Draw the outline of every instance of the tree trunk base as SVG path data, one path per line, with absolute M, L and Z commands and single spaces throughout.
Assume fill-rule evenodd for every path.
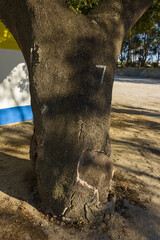
M 113 211 L 114 207 L 114 202 L 108 202 L 108 198 L 106 199 L 106 203 L 102 204 L 97 204 L 97 200 L 93 193 L 93 192 L 87 190 L 79 186 L 78 187 L 77 191 L 74 194 L 71 199 L 70 207 L 66 208 L 63 214 L 62 220 L 69 222 L 81 221 L 86 220 L 89 222 L 100 222 L 104 220 L 105 220 L 106 216 L 109 212 L 110 215 Z M 84 196 L 85 194 L 85 198 Z M 86 199 L 86 203 L 85 201 Z M 89 201 L 90 199 L 90 203 Z
M 108 156 L 101 152 L 92 151 L 88 149 L 83 151 L 77 165 L 77 170 L 75 182 L 72 186 L 68 186 L 68 190 L 69 188 L 71 193 L 67 201 L 64 203 L 62 199 L 58 202 L 54 196 L 54 192 L 51 188 L 51 191 L 46 191 L 46 187 L 40 181 L 37 174 L 38 185 L 38 189 L 42 203 L 44 206 L 48 205 L 52 213 L 63 219 L 67 219 L 67 221 L 71 222 L 75 222 L 85 220 L 89 222 L 98 222 L 104 219 L 106 214 L 109 210 L 111 205 L 108 201 L 108 195 L 111 187 L 111 183 L 114 171 L 112 162 Z M 57 189 L 61 189 L 61 186 L 57 187 L 56 185 Z M 59 190 L 59 194 L 61 194 L 61 190 Z

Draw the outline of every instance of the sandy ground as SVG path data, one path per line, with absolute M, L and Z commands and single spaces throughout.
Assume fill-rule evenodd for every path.
M 31 167 L 29 159 L 29 145 L 33 129 L 32 122 L 27 122 L 0 127 L 0 240 L 67 240 L 85 239 L 100 240 L 160 240 L 160 150 L 159 146 L 160 140 L 160 80 L 129 78 L 125 77 L 116 77 L 114 82 L 112 113 L 111 129 L 110 133 L 112 145 L 112 158 L 114 163 L 115 173 L 111 194 L 115 195 L 115 211 L 107 217 L 106 222 L 98 224 L 89 224 L 67 225 L 46 214 L 45 215 L 40 211 L 35 184 L 34 174 Z

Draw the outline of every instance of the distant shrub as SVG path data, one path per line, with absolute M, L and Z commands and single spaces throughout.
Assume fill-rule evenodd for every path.
M 100 0 L 66 0 L 66 2 L 69 8 L 71 8 L 74 12 L 82 14 L 87 15 L 90 10 L 96 5 L 98 5 L 99 1 Z
M 158 63 L 157 62 L 153 62 L 151 65 L 152 68 L 157 68 L 158 67 Z

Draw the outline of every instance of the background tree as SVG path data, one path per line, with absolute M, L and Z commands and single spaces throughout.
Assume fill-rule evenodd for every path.
M 15 37 L 22 51 L 28 67 L 30 84 L 31 102 L 34 118 L 34 133 L 31 146 L 31 156 L 35 169 L 40 197 L 45 207 L 51 210 L 55 214 L 75 220 L 80 219 L 87 219 L 91 221 L 100 220 L 104 217 L 107 206 L 107 197 L 113 173 L 110 155 L 109 129 L 110 125 L 110 113 L 114 70 L 125 34 L 151 4 L 152 0 L 139 1 L 121 0 L 101 0 L 86 16 L 78 14 L 69 9 L 64 0 L 0 0 L 0 17 Z
M 121 61 L 121 57 L 123 54 L 123 61 L 127 62 L 126 63 L 126 66 L 135 66 L 135 61 L 137 57 L 137 66 L 139 66 L 144 67 L 147 60 L 152 62 L 155 61 L 158 63 L 153 66 L 158 66 L 159 60 L 159 49 L 160 41 L 159 37 L 160 27 L 160 1 L 158 0 L 154 0 L 153 4 L 129 31 L 125 38 L 123 42 L 122 47 L 121 53 L 119 57 Z M 121 62 L 121 66 L 123 66 L 122 62 Z M 153 57 L 154 54 L 154 59 Z

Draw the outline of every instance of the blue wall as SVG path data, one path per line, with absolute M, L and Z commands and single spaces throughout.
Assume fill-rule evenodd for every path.
M 19 122 L 23 121 L 32 120 L 33 118 L 32 110 L 30 105 L 26 106 L 21 106 L 9 108 L 0 109 L 0 125 L 3 125 L 13 123 Z
M 29 83 L 27 67 L 23 56 L 20 50 L 16 50 L 0 49 L 0 125 L 2 125 L 19 122 L 23 121 L 32 120 L 33 118 L 30 102 Z

